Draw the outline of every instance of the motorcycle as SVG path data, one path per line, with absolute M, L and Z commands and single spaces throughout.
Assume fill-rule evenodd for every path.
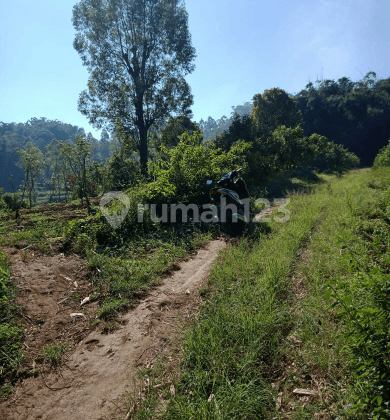
M 241 235 L 250 222 L 249 195 L 247 188 L 243 179 L 238 176 L 242 168 L 224 174 L 210 191 L 210 196 L 212 203 L 217 207 L 217 213 L 214 217 L 213 221 L 219 224 L 222 231 L 227 234 L 233 236 Z M 213 184 L 213 180 L 207 180 L 208 187 Z

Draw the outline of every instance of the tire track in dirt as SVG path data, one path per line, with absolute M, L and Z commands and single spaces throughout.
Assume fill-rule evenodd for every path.
M 207 278 L 212 265 L 226 244 L 222 239 L 210 242 L 204 249 L 199 250 L 195 257 L 179 264 L 179 270 L 164 280 L 161 285 L 151 290 L 147 298 L 134 309 L 122 317 L 122 323 L 119 329 L 108 335 L 95 331 L 79 342 L 65 366 L 49 375 L 26 379 L 11 398 L 0 405 L 0 418 L 10 420 L 30 420 L 34 419 L 53 420 L 98 420 L 106 418 L 112 418 L 115 407 L 123 414 L 123 395 L 134 391 L 134 381 L 137 365 L 143 364 L 157 356 L 164 348 L 175 333 L 180 319 L 185 319 L 195 312 L 200 302 L 198 291 Z

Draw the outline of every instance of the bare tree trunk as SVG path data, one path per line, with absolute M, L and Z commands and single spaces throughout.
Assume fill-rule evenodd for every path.
M 148 150 L 147 132 L 144 126 L 139 128 L 140 138 L 140 142 L 139 146 L 140 158 L 141 172 L 144 177 L 146 177 L 148 172 L 147 172 Z

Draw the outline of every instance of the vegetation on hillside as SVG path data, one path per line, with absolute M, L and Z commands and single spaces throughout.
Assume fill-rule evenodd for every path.
M 0 251 L 0 399 L 7 398 L 12 391 L 12 386 L 7 380 L 12 375 L 14 376 L 21 366 L 24 360 L 22 349 L 23 335 L 23 331 L 24 327 L 18 322 L 17 315 L 19 309 L 15 301 L 16 293 L 16 288 L 14 283 L 11 279 L 11 266 L 9 261 L 3 251 Z
M 222 134 L 222 139 L 231 144 L 234 139 L 243 139 L 247 140 L 257 137 L 247 129 L 250 124 L 249 114 L 253 114 L 252 106 L 258 109 L 259 98 L 269 99 L 269 96 L 278 92 L 280 102 L 274 101 L 278 105 L 272 112 L 274 118 L 279 118 L 282 112 L 295 101 L 297 110 L 300 114 L 293 124 L 283 117 L 278 124 L 294 127 L 300 120 L 305 136 L 309 137 L 313 134 L 318 134 L 326 137 L 333 142 L 344 147 L 359 157 L 363 166 L 371 166 L 379 149 L 387 144 L 390 127 L 390 78 L 379 80 L 374 72 L 369 72 L 363 79 L 353 82 L 347 77 L 343 77 L 337 80 L 319 80 L 314 83 L 310 83 L 296 95 L 287 94 L 283 89 L 266 89 L 263 94 L 254 95 L 252 103 L 247 103 L 242 106 L 234 107 L 230 119 L 225 116 L 216 121 L 210 117 L 205 121 L 201 119 L 200 126 L 206 139 L 218 139 Z M 267 102 L 262 100 L 263 106 Z
M 184 3 L 179 0 L 110 0 L 106 1 L 80 0 L 73 10 L 73 22 L 76 32 L 74 46 L 91 75 L 86 90 L 80 94 L 79 109 L 97 127 L 107 127 L 111 134 L 104 130 L 100 142 L 77 127 L 41 118 L 22 124 L 0 124 L 0 246 L 35 250 L 40 253 L 74 253 L 84 258 L 94 276 L 90 300 L 99 304 L 94 323 L 107 333 L 115 329 L 118 314 L 132 306 L 182 259 L 219 231 L 215 225 L 195 221 L 193 217 L 180 223 L 157 220 L 166 204 L 193 204 L 192 215 L 210 200 L 206 179 L 217 179 L 225 172 L 241 167 L 253 201 L 261 195 L 269 199 L 289 197 L 290 222 L 281 224 L 274 213 L 269 224 L 253 223 L 242 238 L 232 243 L 212 271 L 197 321 L 184 334 L 180 378 L 173 393 L 162 388 L 149 388 L 146 400 L 134 405 L 133 418 L 201 419 L 210 418 L 244 419 L 275 418 L 303 419 L 360 418 L 376 420 L 389 418 L 389 275 L 390 154 L 387 142 L 390 130 L 390 79 L 378 80 L 372 71 L 356 84 L 347 78 L 310 83 L 294 97 L 278 87 L 254 95 L 253 102 L 234 107 L 231 118 L 195 122 L 191 120 L 192 93 L 184 77 L 194 70 L 195 50 L 192 46 Z M 0 251 L 0 397 L 6 398 L 24 371 L 22 308 L 18 307 L 8 258 Z M 62 343 L 40 349 L 43 360 L 57 367 L 71 343 Z M 99 197 L 115 189 L 128 197 L 128 207 L 116 198 L 100 209 Z M 123 222 L 113 229 L 106 216 L 119 212 Z M 34 204 L 64 200 L 69 203 L 32 208 Z M 374 170 L 349 171 L 374 162 Z M 170 400 L 163 411 L 158 401 L 162 396 Z M 295 192 L 288 187 L 303 186 Z
M 210 275 L 208 289 L 200 291 L 207 299 L 196 321 L 183 335 L 180 380 L 174 379 L 175 394 L 168 387 L 154 387 L 169 360 L 161 360 L 162 366 L 142 372 L 142 379 L 149 378 L 145 399 L 129 401 L 131 418 L 201 419 L 208 418 L 253 419 L 283 418 L 294 419 L 384 419 L 389 417 L 388 349 L 390 341 L 388 324 L 390 313 L 388 305 L 388 265 L 390 260 L 388 226 L 390 171 L 383 170 L 353 172 L 342 178 L 323 176 L 324 183 L 314 186 L 315 194 L 291 194 L 289 208 L 291 216 L 287 224 L 276 223 L 273 215 L 268 234 L 259 229 L 257 236 L 244 238 L 224 252 Z M 169 405 L 162 408 L 161 401 L 168 398 Z

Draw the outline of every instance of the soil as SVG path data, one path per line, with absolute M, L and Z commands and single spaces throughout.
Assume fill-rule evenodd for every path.
M 34 251 L 11 249 L 4 249 L 13 263 L 15 279 L 19 289 L 18 302 L 25 307 L 24 317 L 26 340 L 24 346 L 32 368 L 39 368 L 38 376 L 24 379 L 10 399 L 0 404 L 0 418 L 7 420 L 30 420 L 34 419 L 71 420 L 86 419 L 90 420 L 111 419 L 115 416 L 124 416 L 123 406 L 125 393 L 135 393 L 135 376 L 140 365 L 149 367 L 154 359 L 168 347 L 172 345 L 172 339 L 177 333 L 180 322 L 191 317 L 196 311 L 201 301 L 199 290 L 206 282 L 210 268 L 226 244 L 222 239 L 211 242 L 194 257 L 175 266 L 177 270 L 163 281 L 161 285 L 150 290 L 146 298 L 133 310 L 122 316 L 118 329 L 110 334 L 104 334 L 92 326 L 97 308 L 97 302 L 89 302 L 81 306 L 81 301 L 91 293 L 93 279 L 83 260 L 77 257 L 60 254 L 53 256 L 34 255 Z M 44 345 L 70 342 L 70 350 L 65 357 L 66 361 L 54 366 L 43 363 L 41 350 Z

